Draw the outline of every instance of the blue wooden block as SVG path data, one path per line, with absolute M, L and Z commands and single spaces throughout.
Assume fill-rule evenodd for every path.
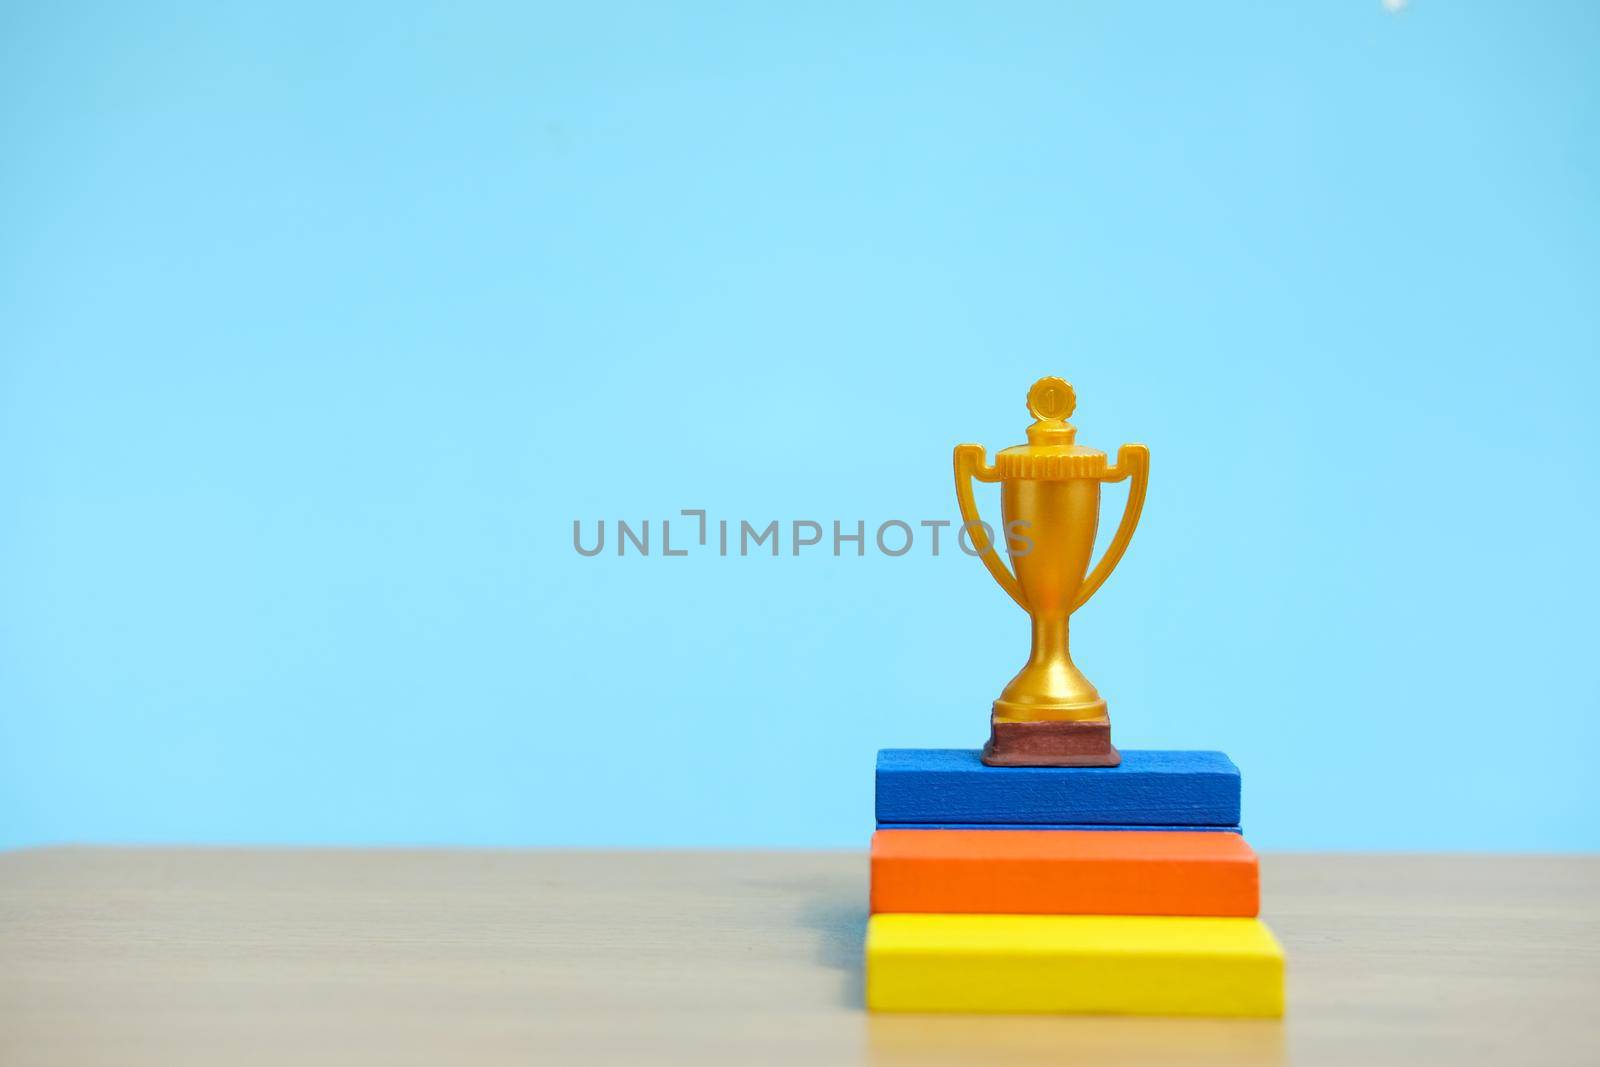
M 1153 825 L 1061 823 L 1017 825 L 1011 824 L 938 822 L 934 823 L 880 823 L 875 827 L 880 830 L 964 830 L 1005 829 L 1102 831 L 1173 831 L 1242 833 L 1241 825 Z
M 1121 764 L 1113 768 L 988 767 L 980 761 L 978 750 L 922 749 L 884 749 L 878 755 L 876 778 L 876 820 L 885 828 L 910 824 L 964 825 L 989 827 L 1062 825 L 1170 827 L 1236 827 L 1240 820 L 1240 773 L 1223 752 L 1123 750 Z

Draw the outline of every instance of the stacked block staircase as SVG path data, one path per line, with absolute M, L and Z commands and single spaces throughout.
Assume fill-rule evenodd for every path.
M 1221 752 L 1126 751 L 1116 768 L 990 768 L 967 750 L 885 750 L 879 753 L 876 783 L 877 822 L 871 850 L 871 908 L 866 947 L 867 1003 L 873 1011 L 1278 1016 L 1283 1012 L 1284 955 L 1272 934 L 1259 920 L 1259 861 L 1239 831 L 1240 774 Z

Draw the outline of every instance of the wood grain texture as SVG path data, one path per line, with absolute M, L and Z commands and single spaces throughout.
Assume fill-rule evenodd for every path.
M 872 912 L 879 913 L 1201 916 L 1255 917 L 1259 907 L 1257 854 L 1236 834 L 1156 831 L 1070 831 L 985 829 L 965 831 L 881 830 L 873 835 L 870 852 Z
M 866 945 L 867 1005 L 875 1012 L 1029 1013 L 1236 1017 L 1277 1017 L 1283 1014 L 1284 952 L 1265 924 L 1254 918 L 1170 916 L 962 914 L 881 914 L 870 917 Z
M 0 853 L 0 1062 L 9 1067 L 240 1065 L 817 1064 L 821 1065 L 1196 1064 L 1398 1065 L 1593 1064 L 1600 1028 L 1600 860 L 1594 857 L 1262 855 L 1263 916 L 1288 950 L 1288 1015 L 1283 1021 L 1069 1017 L 867 1016 L 862 1007 L 862 940 L 867 917 L 866 853 L 51 850 Z
M 956 823 L 1011 826 L 1049 824 L 1184 826 L 1189 825 L 1237 826 L 1240 815 L 1240 775 L 1237 767 L 1221 752 L 1126 750 L 1118 767 L 1054 768 L 984 766 L 976 750 L 886 749 L 879 752 L 876 773 L 876 818 L 880 825 L 919 823 Z

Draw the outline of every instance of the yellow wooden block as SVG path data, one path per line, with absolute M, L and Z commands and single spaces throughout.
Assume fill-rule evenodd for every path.
M 888 914 L 871 916 L 866 943 L 867 1008 L 874 1011 L 1006 1013 L 1083 1013 L 1279 1017 L 1283 1012 L 1284 955 L 1281 946 L 1259 919 L 1243 918 L 1143 916 L 933 914 Z

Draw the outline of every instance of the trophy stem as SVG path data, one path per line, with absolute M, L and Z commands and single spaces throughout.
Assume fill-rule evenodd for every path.
M 1072 662 L 1069 649 L 1069 614 L 1041 612 L 1032 616 L 1032 645 L 1027 663 L 994 704 L 991 720 L 991 738 L 983 753 L 983 762 L 992 766 L 1102 767 L 1119 765 L 1120 755 L 1111 743 L 1106 704 L 1092 684 Z
M 1071 660 L 1069 648 L 1069 616 L 1046 616 L 1034 615 L 1032 619 L 1032 643 L 1029 661 L 1030 666 L 1046 666 L 1055 661 L 1064 660 L 1070 664 Z

